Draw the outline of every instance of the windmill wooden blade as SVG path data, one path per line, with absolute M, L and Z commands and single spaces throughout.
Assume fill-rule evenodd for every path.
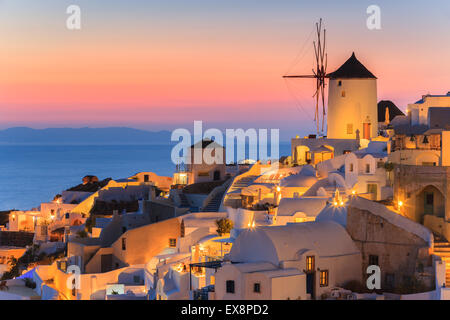
M 327 65 L 326 40 L 326 31 L 324 28 L 322 34 L 322 18 L 316 25 L 317 41 L 313 41 L 314 52 L 315 56 L 315 65 L 312 71 L 313 75 L 286 75 L 282 78 L 316 78 L 316 89 L 313 98 L 315 98 L 315 116 L 314 121 L 316 122 L 317 130 L 317 134 L 324 133 L 324 125 L 326 112 L 325 109 L 325 87 L 326 85 L 325 80 L 330 76 L 327 76 Z M 322 104 L 322 108 L 321 117 L 319 114 L 319 110 L 320 100 Z M 320 118 L 322 118 L 322 126 L 320 131 Z
M 282 77 L 284 78 L 316 78 L 316 75 L 286 75 L 284 76 Z

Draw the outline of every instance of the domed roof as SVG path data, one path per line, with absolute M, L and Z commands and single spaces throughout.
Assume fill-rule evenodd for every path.
M 335 206 L 331 204 L 328 204 L 317 216 L 315 221 L 317 222 L 324 221 L 333 221 L 345 227 L 346 226 L 347 214 L 347 206 Z
M 355 78 L 363 78 L 367 79 L 369 78 L 376 79 L 376 77 L 357 59 L 354 52 L 353 52 L 352 56 L 339 68 L 335 71 L 329 74 L 328 73 L 329 78 L 334 79 L 339 79 L 348 78 L 346 79 Z
M 281 180 L 280 185 L 282 187 L 299 187 L 303 188 L 310 187 L 317 182 L 317 178 L 312 176 L 307 176 L 299 174 L 295 174 L 297 175 L 292 175 Z
M 319 257 L 330 257 L 357 254 L 360 252 L 349 235 L 344 228 L 340 225 L 331 221 L 324 222 L 310 222 L 289 224 L 284 226 L 278 226 L 262 227 L 242 231 L 235 241 L 229 255 L 232 262 L 269 262 L 277 266 L 282 261 L 298 259 L 298 253 L 307 250 L 312 250 L 316 251 Z

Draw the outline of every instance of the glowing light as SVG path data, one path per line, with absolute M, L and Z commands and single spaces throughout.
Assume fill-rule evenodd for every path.
M 276 192 L 280 192 L 281 190 L 280 186 L 277 186 L 276 190 L 278 191 Z
M 340 203 L 340 206 L 343 206 L 344 204 L 344 202 L 342 200 Z
M 339 204 L 336 202 L 334 202 L 333 205 L 336 206 Z
M 252 228 L 255 228 L 255 221 L 253 221 Z
M 354 190 L 352 190 L 352 195 L 356 195 L 356 191 Z
M 403 202 L 401 201 L 402 200 L 398 201 L 398 206 L 400 209 L 403 205 Z

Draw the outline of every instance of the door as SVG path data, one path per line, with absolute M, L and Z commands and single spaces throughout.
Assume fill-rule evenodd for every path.
M 306 276 L 307 274 L 306 283 L 306 293 L 311 295 L 311 299 L 315 299 L 315 256 L 307 256 L 306 259 Z
M 370 195 L 370 199 L 373 200 L 377 200 L 377 184 L 368 184 L 367 187 L 367 191 Z
M 432 192 L 426 192 L 424 195 L 424 214 L 433 214 L 434 212 L 434 193 Z
M 106 255 L 101 255 L 101 272 L 103 273 L 108 272 L 112 270 L 112 254 L 108 254 Z
M 314 290 L 315 286 L 315 272 L 309 272 L 311 273 L 307 273 L 306 293 L 311 294 L 311 299 L 315 299 L 315 294 Z
M 214 181 L 219 181 L 221 179 L 220 175 L 220 171 L 216 170 L 218 171 L 214 171 Z

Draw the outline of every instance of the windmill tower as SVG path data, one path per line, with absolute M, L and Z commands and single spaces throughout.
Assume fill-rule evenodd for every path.
M 378 130 L 377 84 L 377 79 L 356 57 L 354 53 L 339 69 L 327 75 L 329 79 L 327 130 L 327 137 L 330 139 L 356 139 L 358 135 L 360 138 L 369 140 L 377 136 Z
M 317 39 L 314 43 L 314 47 L 316 60 L 316 66 L 312 71 L 313 75 L 285 75 L 284 78 L 311 78 L 316 80 L 316 90 L 313 96 L 315 99 L 315 120 L 317 127 L 317 134 L 324 136 L 324 126 L 325 114 L 327 117 L 327 130 L 326 135 L 328 139 L 357 139 L 362 138 L 368 140 L 377 136 L 378 131 L 377 98 L 377 79 L 356 57 L 354 53 L 342 66 L 332 73 L 327 74 L 326 30 L 322 30 L 322 18 L 317 24 L 316 22 Z M 328 88 L 328 113 L 326 113 L 325 102 L 325 87 L 327 78 L 329 79 Z

